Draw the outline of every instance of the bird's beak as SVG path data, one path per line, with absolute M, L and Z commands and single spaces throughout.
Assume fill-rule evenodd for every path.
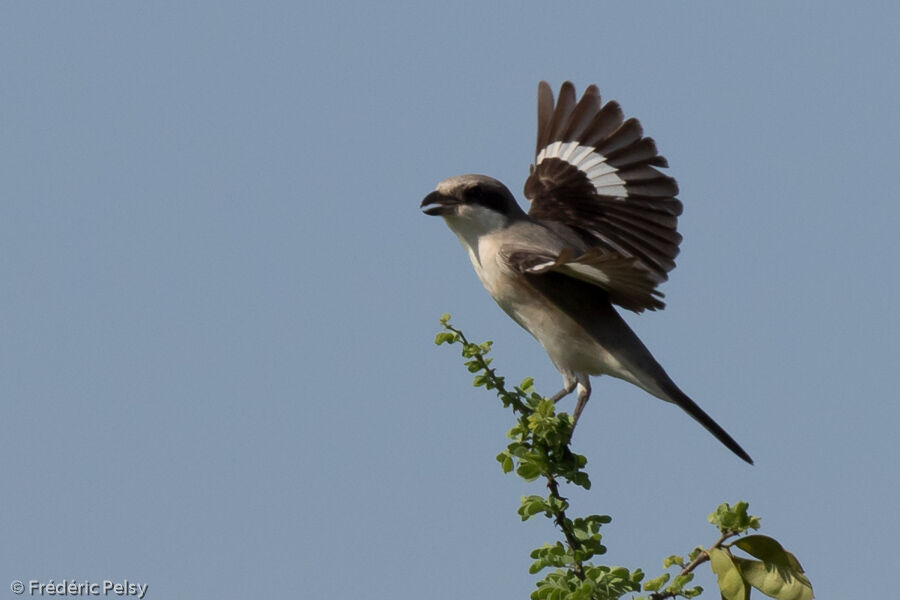
M 420 205 L 424 213 L 433 216 L 442 216 L 455 212 L 455 207 L 459 204 L 459 200 L 455 197 L 443 194 L 437 191 L 433 191 L 424 198 Z

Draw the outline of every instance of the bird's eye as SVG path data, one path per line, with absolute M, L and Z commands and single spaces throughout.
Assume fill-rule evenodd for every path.
M 483 189 L 479 186 L 475 186 L 466 191 L 466 202 L 477 202 L 482 199 L 483 195 Z

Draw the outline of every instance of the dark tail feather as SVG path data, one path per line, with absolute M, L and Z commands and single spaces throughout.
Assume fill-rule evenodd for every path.
M 734 439 L 706 413 L 693 401 L 673 384 L 669 391 L 672 401 L 679 406 L 711 433 L 724 445 L 742 459 L 751 465 L 754 464 L 752 459 Z

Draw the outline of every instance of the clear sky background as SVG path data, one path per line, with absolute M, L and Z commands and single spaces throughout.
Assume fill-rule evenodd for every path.
M 404 3 L 6 2 L 0 12 L 0 473 L 0 598 L 14 579 L 149 582 L 149 598 L 526 598 L 533 588 L 528 551 L 556 537 L 547 522 L 519 522 L 519 496 L 544 490 L 503 475 L 494 460 L 513 421 L 492 396 L 473 387 L 455 352 L 431 343 L 444 311 L 473 338 L 495 340 L 496 366 L 513 381 L 531 374 L 544 393 L 556 392 L 561 380 L 538 344 L 502 314 L 482 289 L 456 239 L 440 220 L 421 215 L 418 202 L 445 176 L 477 171 L 502 179 L 519 198 L 534 150 L 537 81 L 575 81 L 579 94 L 590 82 L 640 120 L 669 160 L 684 203 L 682 253 L 665 291 L 667 310 L 627 318 L 675 380 L 742 443 L 758 463 L 747 467 L 681 411 L 619 381 L 599 379 L 576 437 L 595 484 L 589 494 L 571 493 L 575 513 L 609 513 L 606 562 L 660 572 L 662 558 L 716 540 L 705 516 L 721 501 L 749 500 L 764 528 L 799 556 L 821 599 L 895 594 L 900 409 L 898 405 L 898 193 L 900 13 L 894 3 L 544 2 L 419 2 Z

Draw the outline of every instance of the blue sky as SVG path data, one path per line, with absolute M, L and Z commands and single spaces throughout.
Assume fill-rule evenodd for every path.
M 527 552 L 555 536 L 548 523 L 519 523 L 518 497 L 543 490 L 502 475 L 494 459 L 512 422 L 491 396 L 473 388 L 455 353 L 431 344 L 443 311 L 475 339 L 494 339 L 496 364 L 512 380 L 531 375 L 548 395 L 561 381 L 540 347 L 492 304 L 455 239 L 441 222 L 421 215 L 417 203 L 442 178 L 466 172 L 486 173 L 503 180 L 518 197 L 533 156 L 537 81 L 595 83 L 655 138 L 681 188 L 683 251 L 666 286 L 666 311 L 627 318 L 678 384 L 733 434 L 758 462 L 746 467 L 682 412 L 616 380 L 599 379 L 578 431 L 576 450 L 587 455 L 595 489 L 571 495 L 576 513 L 609 513 L 607 562 L 659 571 L 661 558 L 716 539 L 704 517 L 720 502 L 747 499 L 768 532 L 799 556 L 821 599 L 886 594 L 894 567 L 898 482 L 898 243 L 897 149 L 900 144 L 900 11 L 888 2 L 751 4 L 578 2 L 334 3 L 6 3 L 0 21 L 0 362 L 0 473 L 6 484 L 0 522 L 1 580 L 123 580 L 150 583 L 148 598 L 345 597 L 386 598 L 527 597 L 533 586 Z

